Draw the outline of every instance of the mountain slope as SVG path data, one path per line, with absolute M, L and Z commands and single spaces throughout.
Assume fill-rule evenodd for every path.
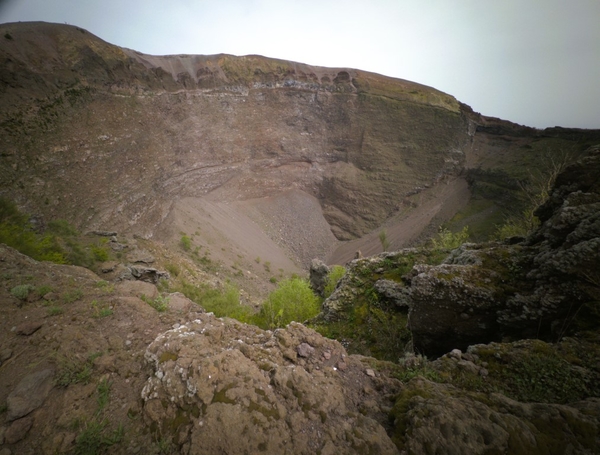
M 469 201 L 464 181 L 448 187 L 457 190 L 450 194 L 440 186 L 463 178 L 464 167 L 491 166 L 523 161 L 523 146 L 546 137 L 536 130 L 480 116 L 449 95 L 419 84 L 352 69 L 323 68 L 257 56 L 150 56 L 114 46 L 77 27 L 42 23 L 1 24 L 0 29 L 0 88 L 3 100 L 0 107 L 0 195 L 15 200 L 24 210 L 45 220 L 63 218 L 84 229 L 111 229 L 174 242 L 184 229 L 169 222 L 184 198 L 207 198 L 213 203 L 233 203 L 243 212 L 261 197 L 265 214 L 277 211 L 267 202 L 289 191 L 299 191 L 319 202 L 313 206 L 325 220 L 311 236 L 330 247 L 317 251 L 320 258 L 343 262 L 351 258 L 356 249 L 376 250 L 376 234 L 386 225 L 396 248 L 418 239 L 423 230 L 449 218 Z M 310 259 L 292 228 L 304 220 L 289 220 L 281 228 L 286 233 L 281 252 L 305 267 Z M 556 134 L 566 147 L 580 149 L 581 137 L 573 141 L 571 132 Z M 262 226 L 275 244 L 277 239 L 272 226 Z M 335 253 L 339 241 L 356 240 Z

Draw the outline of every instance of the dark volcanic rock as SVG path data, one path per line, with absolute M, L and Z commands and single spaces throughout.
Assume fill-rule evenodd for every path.
M 415 350 L 435 357 L 454 348 L 464 349 L 471 344 L 503 339 L 536 338 L 554 340 L 577 329 L 594 326 L 598 321 L 598 302 L 600 298 L 600 182 L 600 151 L 594 147 L 586 157 L 568 168 L 558 176 L 551 197 L 538 211 L 542 224 L 524 244 L 466 245 L 455 251 L 442 266 L 417 266 L 410 287 L 412 304 L 410 313 L 409 327 L 413 333 Z
M 309 271 L 309 275 L 310 285 L 313 291 L 319 296 L 324 297 L 324 291 L 327 284 L 327 280 L 330 269 L 324 262 L 318 259 L 313 259 Z

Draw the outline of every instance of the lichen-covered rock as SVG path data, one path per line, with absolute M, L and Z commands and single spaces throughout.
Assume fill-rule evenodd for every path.
M 142 391 L 145 420 L 156 435 L 170 439 L 189 454 L 238 453 L 325 454 L 376 453 L 388 454 L 399 453 L 382 425 L 388 421 L 384 409 L 392 404 L 392 398 L 401 386 L 397 380 L 367 376 L 360 358 L 348 356 L 340 343 L 325 338 L 300 324 L 292 323 L 285 330 L 265 331 L 227 319 L 219 319 L 210 314 L 202 314 L 200 318 L 160 335 L 147 349 L 145 357 L 155 370 Z M 371 406 L 362 406 L 366 400 Z
M 543 403 L 522 403 L 496 393 L 484 396 L 464 392 L 451 385 L 432 383 L 420 377 L 411 381 L 399 395 L 394 409 L 396 434 L 395 441 L 407 453 L 477 454 L 502 453 L 544 454 L 551 453 L 597 453 L 598 447 L 597 435 L 600 430 L 598 419 L 600 415 L 600 399 L 589 399 L 569 406 Z
M 385 279 L 381 279 L 375 282 L 374 288 L 380 296 L 400 308 L 404 308 L 408 309 L 411 303 L 409 289 L 403 285 L 395 281 Z
M 440 355 L 454 348 L 465 349 L 470 343 L 490 341 L 498 333 L 495 311 L 498 307 L 497 288 L 498 275 L 491 270 L 460 265 L 451 265 L 445 264 L 438 266 L 417 265 L 414 269 L 416 274 L 411 283 L 411 307 L 408 326 L 413 335 L 413 343 L 417 351 L 432 356 Z

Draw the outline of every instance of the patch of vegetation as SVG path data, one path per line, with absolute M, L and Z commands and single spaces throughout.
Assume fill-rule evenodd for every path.
M 150 298 L 142 294 L 141 299 L 152 307 L 159 312 L 165 312 L 168 308 L 168 303 L 169 299 L 168 296 L 162 296 L 160 295 L 153 299 Z
M 74 356 L 57 356 L 56 360 L 58 369 L 54 379 L 55 384 L 60 387 L 67 387 L 72 384 L 79 383 L 87 384 L 90 381 L 93 370 L 93 361 L 102 354 L 100 352 L 89 355 L 84 361 Z
M 66 263 L 65 253 L 60 246 L 56 236 L 50 233 L 45 235 L 36 233 L 27 216 L 20 213 L 15 204 L 0 197 L 0 243 L 4 243 L 9 246 L 28 256 L 40 261 L 48 261 L 62 264 Z
M 192 245 L 190 237 L 185 234 L 181 236 L 179 244 L 182 249 L 187 252 L 191 250 Z
M 341 278 L 343 277 L 346 272 L 345 267 L 338 265 L 334 265 L 330 270 L 327 277 L 327 281 L 324 290 L 324 297 L 327 298 L 332 294 Z
M 53 289 L 51 286 L 47 285 L 44 285 L 37 287 L 35 290 L 37 294 L 41 297 L 42 297 L 49 293 L 53 291 Z
M 10 291 L 12 295 L 20 300 L 25 301 L 28 297 L 31 292 L 35 290 L 35 286 L 28 284 L 24 284 L 22 285 L 18 285 L 14 287 Z
M 440 227 L 440 228 L 437 234 L 431 241 L 432 245 L 435 250 L 451 250 L 457 248 L 467 241 L 469 237 L 468 226 L 465 226 L 461 231 L 454 233 L 450 231 L 446 228 Z
M 50 316 L 54 316 L 62 314 L 64 311 L 62 307 L 56 306 L 52 306 L 47 309 L 49 317 Z
M 387 233 L 385 229 L 379 233 L 378 237 L 384 252 L 389 250 L 390 246 L 390 242 L 388 238 L 387 237 Z
M 109 257 L 109 253 L 108 252 L 104 246 L 92 246 L 91 249 L 92 254 L 95 260 L 99 262 L 104 262 L 108 261 Z
M 306 280 L 298 278 L 292 278 L 281 281 L 276 289 L 270 293 L 267 299 L 262 305 L 259 312 L 255 317 L 255 321 L 258 326 L 265 329 L 274 329 L 280 327 L 284 327 L 292 321 L 303 322 L 317 315 L 320 310 L 320 305 L 319 300 L 312 291 L 309 284 Z
M 5 39 L 12 40 L 13 40 L 13 39 L 12 35 L 8 32 L 7 31 L 4 35 Z
M 205 309 L 205 311 L 214 313 L 218 317 L 229 317 L 247 323 L 251 322 L 253 316 L 253 312 L 251 308 L 241 303 L 240 298 L 239 291 L 236 287 L 229 285 L 223 290 L 215 289 L 208 286 L 195 286 L 187 282 L 183 282 L 179 290 L 187 297 Z
M 97 390 L 97 394 L 98 412 L 100 412 L 108 405 L 110 392 L 112 386 L 112 382 L 105 378 L 104 378 L 98 383 Z
M 176 277 L 181 273 L 181 269 L 179 265 L 171 263 L 167 263 L 166 265 L 165 263 L 165 269 L 168 271 L 171 276 Z
M 96 300 L 93 300 L 91 304 L 92 310 L 92 317 L 97 318 L 102 318 L 107 317 L 113 314 L 113 310 L 109 306 L 107 303 L 100 303 Z
M 95 286 L 103 292 L 109 294 L 113 292 L 115 288 L 113 284 L 105 280 L 100 280 L 95 283 Z
M 121 425 L 112 431 L 108 429 L 109 423 L 107 419 L 94 419 L 84 424 L 84 428 L 78 435 L 75 440 L 75 444 L 74 455 L 95 455 L 105 453 L 106 449 L 122 441 L 124 434 L 124 429 Z
M 84 294 L 83 295 L 83 291 L 79 288 L 63 292 L 61 296 L 61 300 L 62 299 L 64 303 L 69 304 L 74 302 L 82 298 Z

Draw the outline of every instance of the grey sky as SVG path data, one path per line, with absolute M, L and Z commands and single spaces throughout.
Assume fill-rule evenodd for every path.
M 0 22 L 29 21 L 39 20 L 77 25 L 114 44 L 150 54 L 206 54 L 227 53 L 236 55 L 257 54 L 322 66 L 358 68 L 429 85 L 452 95 L 481 113 L 540 128 L 558 125 L 567 127 L 600 128 L 600 0 L 280 0 L 15 0 L 0 2 Z

